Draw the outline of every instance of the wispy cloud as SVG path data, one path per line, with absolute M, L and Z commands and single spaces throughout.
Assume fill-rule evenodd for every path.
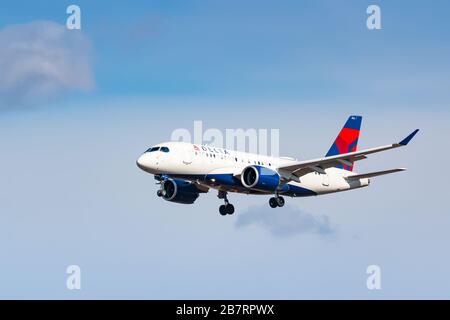
M 239 228 L 254 225 L 259 226 L 267 230 L 273 235 L 279 237 L 288 237 L 300 234 L 317 234 L 325 236 L 334 235 L 336 231 L 330 222 L 328 216 L 308 213 L 288 205 L 280 209 L 273 209 L 267 206 L 257 206 L 249 208 L 245 213 L 238 215 L 235 225 Z
M 94 84 L 89 54 L 90 44 L 86 37 L 78 30 L 68 30 L 62 25 L 49 21 L 36 21 L 28 23 L 8 26 L 0 30 L 0 68 L 1 72 L 0 81 L 0 109 L 8 109 L 26 106 L 34 105 L 52 100 L 72 90 L 87 90 L 92 88 Z

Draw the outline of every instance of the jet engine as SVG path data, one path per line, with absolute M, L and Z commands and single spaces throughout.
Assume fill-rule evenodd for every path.
M 278 173 L 273 170 L 266 167 L 260 166 L 249 166 L 244 168 L 241 175 L 241 182 L 244 187 L 261 191 L 270 191 L 272 192 L 276 191 L 280 183 L 280 177 Z
M 191 204 L 195 202 L 199 195 L 200 191 L 195 185 L 188 181 L 177 179 L 167 179 L 161 182 L 161 188 L 158 192 L 158 195 L 162 197 L 164 200 L 177 203 L 186 204 Z

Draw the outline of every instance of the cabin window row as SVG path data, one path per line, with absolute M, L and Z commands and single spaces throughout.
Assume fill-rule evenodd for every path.
M 212 153 L 202 152 L 197 152 L 196 150 L 195 155 L 199 155 L 214 158 L 216 158 L 216 155 Z M 258 165 L 267 165 L 271 166 L 271 164 L 270 162 L 266 163 L 259 161 L 253 160 L 253 164 Z M 247 159 L 247 160 L 242 159 L 244 158 L 240 158 L 241 162 L 243 163 L 246 161 L 249 163 L 247 164 L 251 164 L 252 161 Z M 220 158 L 223 159 L 230 159 L 230 156 L 226 155 L 221 155 Z M 236 157 L 234 158 L 235 162 L 239 162 L 239 161 L 238 157 Z M 217 157 L 218 158 L 219 158 L 218 154 Z

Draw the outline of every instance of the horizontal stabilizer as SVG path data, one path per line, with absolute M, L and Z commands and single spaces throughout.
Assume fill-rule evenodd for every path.
M 406 170 L 406 168 L 395 168 L 397 169 L 393 169 L 381 171 L 372 172 L 363 174 L 352 175 L 345 178 L 348 180 L 358 180 L 360 179 L 373 177 L 383 175 L 389 174 Z

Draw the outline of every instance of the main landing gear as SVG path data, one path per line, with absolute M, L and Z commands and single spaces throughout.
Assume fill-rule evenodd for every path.
M 271 208 L 282 207 L 284 206 L 285 202 L 284 198 L 280 196 L 276 196 L 269 199 L 269 204 Z
M 228 202 L 227 193 L 228 192 L 220 190 L 218 193 L 218 198 L 220 199 L 224 199 L 225 204 L 220 206 L 219 209 L 219 213 L 223 216 L 228 215 L 226 214 L 232 215 L 234 212 L 234 206 Z

